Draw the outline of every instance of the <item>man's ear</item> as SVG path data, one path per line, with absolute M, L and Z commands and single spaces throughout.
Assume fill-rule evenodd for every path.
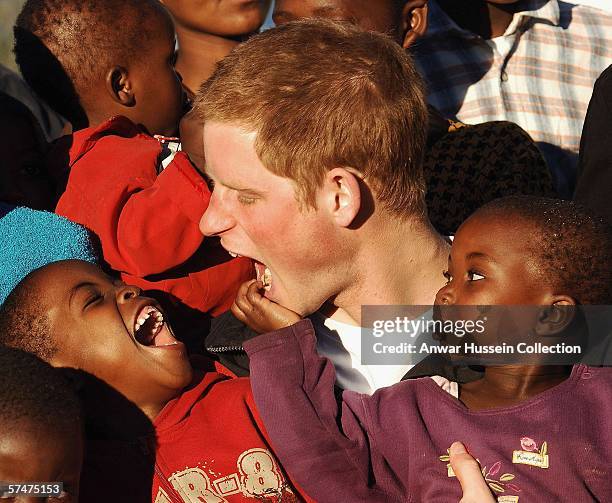
M 401 15 L 402 42 L 402 46 L 405 50 L 412 45 L 415 41 L 426 33 L 427 27 L 427 23 L 428 9 L 427 0 L 408 0 L 403 7 Z
M 324 183 L 324 189 L 322 192 L 323 201 L 320 201 L 331 214 L 333 218 L 340 227 L 349 227 L 357 217 L 361 207 L 361 200 L 360 177 L 359 173 L 348 168 L 335 168 L 327 172 Z
M 112 99 L 119 104 L 124 106 L 131 107 L 135 105 L 135 96 L 133 86 L 126 68 L 119 66 L 114 66 L 106 73 L 106 88 Z
M 576 303 L 574 299 L 565 295 L 555 295 L 551 303 L 540 311 L 539 317 L 534 330 L 535 335 L 544 337 L 549 336 L 555 336 L 561 334 L 572 322 L 576 313 L 575 311 Z

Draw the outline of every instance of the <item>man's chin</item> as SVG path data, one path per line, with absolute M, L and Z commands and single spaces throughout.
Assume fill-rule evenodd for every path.
M 311 313 L 304 314 L 305 309 L 303 303 L 298 302 L 294 299 L 287 295 L 284 295 L 280 292 L 274 291 L 274 289 L 271 289 L 264 292 L 263 293 L 266 298 L 272 302 L 292 311 L 303 317 Z

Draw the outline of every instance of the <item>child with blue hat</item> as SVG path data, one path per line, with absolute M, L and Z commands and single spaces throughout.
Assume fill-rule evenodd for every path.
M 78 259 L 94 264 L 98 264 L 98 255 L 91 234 L 82 226 L 50 212 L 39 211 L 24 207 L 13 207 L 2 205 L 0 211 L 0 304 L 4 303 L 7 297 L 23 278 L 35 270 L 51 263 L 71 259 Z

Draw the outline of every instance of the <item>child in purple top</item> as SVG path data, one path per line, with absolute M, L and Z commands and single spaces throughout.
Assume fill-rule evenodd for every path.
M 339 402 L 334 394 L 335 375 L 332 363 L 316 354 L 314 330 L 309 320 L 303 320 L 260 295 L 262 283 L 245 283 L 232 311 L 258 331 L 278 330 L 244 343 L 251 360 L 251 377 L 254 396 L 279 458 L 308 494 L 318 501 L 459 501 L 462 492 L 448 464 L 447 448 L 461 438 L 480 463 L 484 477 L 499 502 L 612 501 L 612 416 L 609 409 L 612 392 L 612 369 L 585 366 L 501 365 L 487 367 L 481 380 L 460 386 L 458 399 L 445 392 L 430 378 L 407 381 L 380 390 L 371 396 L 344 391 Z M 612 299 L 612 237 L 606 225 L 569 201 L 514 197 L 494 201 L 478 211 L 459 228 L 449 257 L 448 282 L 437 294 L 436 305 L 521 305 L 548 306 L 552 324 L 558 306 L 581 304 L 610 304 Z

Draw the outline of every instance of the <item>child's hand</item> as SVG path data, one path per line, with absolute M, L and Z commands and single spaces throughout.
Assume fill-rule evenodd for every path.
M 259 333 L 264 333 L 274 331 L 291 325 L 302 319 L 299 315 L 292 311 L 269 300 L 260 293 L 263 288 L 263 282 L 256 280 L 251 280 L 242 284 L 239 290 L 235 301 L 231 308 L 232 313 L 241 321 L 247 324 L 250 328 Z

